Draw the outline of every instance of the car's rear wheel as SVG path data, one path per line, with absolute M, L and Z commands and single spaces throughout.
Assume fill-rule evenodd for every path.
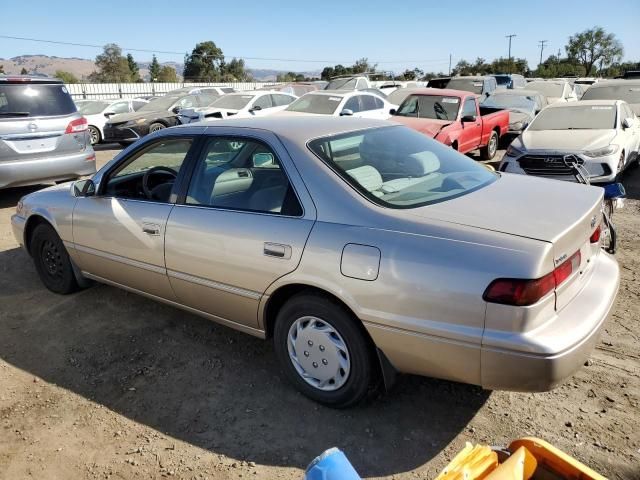
M 161 123 L 156 122 L 151 124 L 149 129 L 149 133 L 153 133 L 166 128 L 166 126 L 165 125 Z
M 90 136 L 91 145 L 95 145 L 101 142 L 101 135 L 99 129 L 94 126 L 90 125 L 88 128 Z
M 375 376 L 375 353 L 369 341 L 353 316 L 337 303 L 321 295 L 313 293 L 302 293 L 291 298 L 278 313 L 274 330 L 274 342 L 276 354 L 288 378 L 303 394 L 316 401 L 335 408 L 344 408 L 360 402 L 367 396 Z
M 41 280 L 47 288 L 53 292 L 60 294 L 68 294 L 77 291 L 79 287 L 75 277 L 70 259 L 61 239 L 53 228 L 49 224 L 41 223 L 35 227 L 31 237 L 30 246 L 30 250 L 36 269 Z
M 484 160 L 490 160 L 494 158 L 496 154 L 498 148 L 499 138 L 497 132 L 492 131 L 491 135 L 488 141 L 487 145 L 480 150 L 481 154 L 481 158 Z

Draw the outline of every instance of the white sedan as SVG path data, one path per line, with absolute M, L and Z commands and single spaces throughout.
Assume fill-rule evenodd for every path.
M 281 115 L 315 115 L 348 116 L 378 119 L 386 119 L 390 117 L 390 110 L 395 107 L 376 94 L 359 91 L 337 91 L 324 90 L 310 93 L 304 95 L 287 107 Z
M 182 124 L 192 123 L 204 120 L 221 119 L 233 116 L 236 118 L 247 118 L 265 116 L 282 111 L 298 97 L 288 93 L 276 91 L 246 91 L 227 94 L 217 99 L 207 107 L 184 109 L 180 110 L 178 117 Z
M 117 114 L 128 113 L 136 111 L 149 102 L 142 99 L 119 99 L 117 100 L 79 100 L 75 102 L 79 112 L 87 119 L 91 142 L 92 146 L 99 143 L 104 139 L 104 127 L 110 117 Z
M 637 158 L 640 141 L 640 122 L 627 103 L 619 100 L 592 100 L 567 103 L 557 103 L 544 109 L 529 126 L 509 147 L 499 169 L 504 172 L 542 176 L 559 179 L 570 180 L 574 178 L 572 170 L 564 161 L 565 155 L 573 155 L 588 173 L 591 182 L 610 182 L 615 180 L 619 173 Z
M 533 90 L 538 92 L 545 96 L 549 104 L 560 103 L 573 102 L 578 100 L 577 96 L 572 86 L 566 81 L 545 80 L 547 81 L 534 81 L 527 83 L 525 88 L 528 90 Z

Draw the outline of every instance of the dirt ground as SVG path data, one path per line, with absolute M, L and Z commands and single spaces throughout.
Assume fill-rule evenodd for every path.
M 281 376 L 270 344 L 173 308 L 108 286 L 97 286 L 71 296 L 57 296 L 44 289 L 27 254 L 18 248 L 10 230 L 10 217 L 20 197 L 36 188 L 0 191 L 0 479 L 115 479 L 172 477 L 186 479 L 268 478 L 301 479 L 306 464 L 325 449 L 336 445 L 345 452 L 363 478 L 432 478 L 467 441 L 501 445 L 521 436 L 536 436 L 547 440 L 612 479 L 640 479 L 640 168 L 626 174 L 625 181 L 630 198 L 616 214 L 620 237 L 618 259 L 622 267 L 622 283 L 615 311 L 589 363 L 566 383 L 550 393 L 529 394 L 485 391 L 476 387 L 425 378 L 401 376 L 392 391 L 363 406 L 342 412 L 321 407 L 298 394 Z M 97 154 L 101 163 L 111 158 L 114 152 L 107 147 Z

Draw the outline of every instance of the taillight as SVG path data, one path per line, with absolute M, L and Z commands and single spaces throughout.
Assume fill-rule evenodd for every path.
M 65 134 L 79 133 L 88 130 L 88 123 L 85 117 L 81 117 L 81 118 L 73 120 L 66 126 Z
M 561 264 L 552 272 L 540 278 L 531 280 L 527 279 L 498 279 L 493 281 L 487 288 L 484 293 L 483 297 L 485 301 L 495 303 L 517 306 L 527 306 L 535 303 L 563 283 L 573 272 L 578 270 L 581 262 L 581 256 L 580 251 L 578 251 Z
M 597 227 L 590 237 L 590 242 L 593 244 L 597 243 L 600 241 L 601 233 L 601 225 L 598 225 Z

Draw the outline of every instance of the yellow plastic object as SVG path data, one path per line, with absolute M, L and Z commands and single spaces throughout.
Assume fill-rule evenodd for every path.
M 533 475 L 537 466 L 537 461 L 529 451 L 524 447 L 520 447 L 506 460 L 485 477 L 485 480 L 529 480 Z
M 468 441 L 465 446 L 443 470 L 436 478 L 436 480 L 479 480 L 484 478 L 493 470 L 498 466 L 498 458 L 496 452 L 492 451 L 488 446 L 478 445 L 474 446 Z
M 606 478 L 581 463 L 545 441 L 532 437 L 527 437 L 513 441 L 509 446 L 508 450 L 513 453 L 523 447 L 531 453 L 535 458 L 538 464 L 538 468 L 543 468 L 554 473 L 564 480 L 606 480 Z

